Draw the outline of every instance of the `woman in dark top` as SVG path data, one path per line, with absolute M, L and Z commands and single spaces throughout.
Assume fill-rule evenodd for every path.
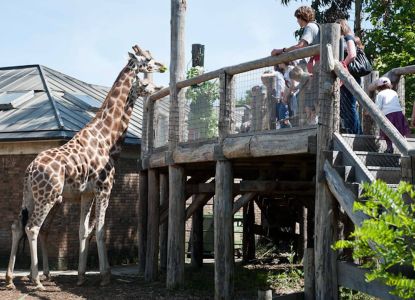
M 356 105 L 356 99 L 348 89 L 343 84 L 340 89 L 340 107 L 341 129 L 342 133 L 358 134 L 362 134 L 362 131 Z M 336 21 L 340 26 L 341 30 L 341 34 L 344 39 L 344 46 L 345 57 L 342 63 L 346 67 L 355 59 L 356 55 L 356 47 L 355 38 L 352 32 L 345 19 L 341 19 Z M 360 84 L 360 77 L 354 77 L 356 81 Z

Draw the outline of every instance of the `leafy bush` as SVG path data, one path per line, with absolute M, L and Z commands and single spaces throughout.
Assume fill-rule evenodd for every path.
M 400 272 L 393 271 L 400 267 L 409 267 L 413 273 L 415 266 L 415 246 L 414 242 L 415 228 L 415 204 L 412 200 L 415 195 L 412 185 L 406 182 L 401 182 L 395 191 L 383 182 L 378 180 L 371 184 L 365 183 L 361 202 L 355 202 L 354 209 L 361 211 L 370 217 L 363 222 L 361 227 L 356 227 L 351 236 L 352 240 L 340 240 L 335 243 L 334 249 L 353 248 L 353 258 L 363 261 L 362 267 L 370 269 L 365 278 L 369 281 L 377 279 L 394 288 L 392 293 L 402 298 L 407 299 L 415 297 L 415 279 L 409 278 Z

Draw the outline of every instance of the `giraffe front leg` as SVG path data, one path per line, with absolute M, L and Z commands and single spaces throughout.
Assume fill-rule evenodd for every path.
M 107 257 L 106 248 L 104 237 L 105 231 L 104 227 L 105 221 L 105 215 L 108 204 L 109 197 L 109 193 L 104 196 L 98 197 L 96 205 L 96 238 L 98 251 L 99 263 L 99 268 L 101 276 L 101 281 L 100 285 L 103 286 L 108 285 L 110 282 L 111 273 Z
M 18 247 L 18 244 L 20 240 L 23 235 L 23 226 L 22 226 L 20 218 L 12 224 L 11 228 L 12 232 L 12 245 L 10 257 L 7 271 L 6 276 L 6 288 L 11 289 L 15 289 L 15 286 L 13 282 L 13 277 L 14 267 L 16 259 L 16 255 Z
M 90 216 L 91 210 L 93 203 L 93 195 L 81 195 L 81 211 L 79 233 L 79 243 L 80 241 L 79 251 L 78 277 L 77 285 L 79 286 L 84 284 L 86 280 L 85 276 L 87 259 L 88 254 L 89 242 L 89 236 L 92 230 L 89 225 Z

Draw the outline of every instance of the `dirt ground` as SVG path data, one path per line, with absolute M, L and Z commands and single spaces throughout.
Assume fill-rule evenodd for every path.
M 99 287 L 100 277 L 98 274 L 87 274 L 87 281 L 85 285 L 81 287 L 76 287 L 77 276 L 74 274 L 69 275 L 61 274 L 52 274 L 52 281 L 42 281 L 47 291 L 35 291 L 33 286 L 27 276 L 20 276 L 16 275 L 14 282 L 16 286 L 16 290 L 7 290 L 5 287 L 5 274 L 0 272 L 0 300 L 13 299 L 25 300 L 34 299 L 109 299 L 113 300 L 117 299 L 214 299 L 214 271 L 213 264 L 209 264 L 198 270 L 193 270 L 187 267 L 185 271 L 186 282 L 183 288 L 172 291 L 165 289 L 165 279 L 162 275 L 158 282 L 146 283 L 141 275 L 140 277 L 137 272 L 131 272 L 128 274 L 119 273 L 112 276 L 111 285 L 104 287 Z M 257 290 L 263 284 L 264 272 L 244 267 L 237 265 L 235 271 L 235 299 L 257 299 Z
M 146 283 L 140 278 L 129 278 L 118 276 L 113 276 L 112 282 L 109 286 L 103 287 L 99 287 L 99 275 L 92 275 L 88 276 L 88 282 L 83 287 L 76 287 L 76 281 L 77 279 L 75 275 L 60 275 L 53 277 L 53 281 L 43 281 L 46 291 L 34 291 L 33 286 L 29 281 L 27 277 L 17 277 L 15 280 L 16 290 L 12 291 L 6 289 L 4 277 L 0 280 L 0 299 L 4 300 L 9 299 L 49 299 L 53 300 L 58 299 L 211 299 L 211 295 L 203 295 L 203 293 L 193 294 L 187 291 L 181 290 L 170 292 L 166 290 L 162 282 L 158 282 L 150 284 Z

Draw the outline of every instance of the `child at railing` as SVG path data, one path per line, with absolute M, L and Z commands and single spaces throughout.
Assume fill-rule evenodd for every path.
M 392 89 L 392 85 L 390 80 L 386 77 L 381 77 L 376 81 L 376 85 L 378 92 L 376 99 L 376 103 L 380 110 L 384 113 L 386 117 L 405 138 L 408 134 L 409 136 L 410 130 L 408 124 L 404 116 L 399 100 L 398 94 Z M 380 131 L 380 136 L 385 139 L 387 146 L 385 153 L 393 153 L 393 147 L 392 142 L 386 135 L 383 131 Z

